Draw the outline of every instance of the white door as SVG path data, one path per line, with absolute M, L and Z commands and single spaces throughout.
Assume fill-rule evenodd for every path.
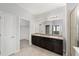
M 16 29 L 15 18 L 14 20 L 12 16 L 7 16 L 5 20 L 6 31 L 5 29 L 6 33 L 5 34 L 7 35 L 5 36 L 6 38 L 5 42 L 6 40 L 6 54 L 9 55 L 12 53 L 14 53 L 16 49 L 15 50 L 16 46 Z
M 3 36 L 5 36 L 4 31 L 5 31 L 4 20 L 4 15 L 0 14 L 0 53 L 1 55 L 5 55 L 6 49 L 5 44 L 5 40 L 4 42 L 5 37 Z
M 18 50 L 19 42 L 19 38 L 17 38 L 17 29 L 18 31 L 16 18 L 17 17 L 7 14 L 4 16 L 4 20 L 3 23 L 5 23 L 1 26 L 3 26 L 3 32 L 4 30 L 3 35 L 3 37 L 5 38 L 1 39 L 1 48 L 2 52 L 1 50 L 1 55 L 11 55 L 12 53 L 16 53 L 16 50 Z

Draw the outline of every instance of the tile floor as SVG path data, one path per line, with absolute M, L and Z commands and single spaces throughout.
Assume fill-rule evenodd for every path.
M 20 50 L 21 48 L 20 52 L 10 55 L 12 56 L 61 56 L 57 54 L 47 50 L 34 45 L 30 46 L 29 47 L 29 42 L 26 40 L 21 40 L 21 45 L 20 43 L 21 47 Z

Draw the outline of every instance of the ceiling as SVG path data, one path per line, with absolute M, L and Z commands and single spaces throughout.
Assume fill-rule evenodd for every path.
M 65 6 L 65 4 L 63 3 L 19 3 L 18 5 L 26 10 L 28 10 L 31 14 L 35 15 L 47 12 L 59 7 Z

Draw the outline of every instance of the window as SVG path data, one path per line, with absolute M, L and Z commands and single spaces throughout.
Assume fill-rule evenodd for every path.
M 58 24 L 57 29 L 57 31 L 60 31 L 60 26 Z
M 46 25 L 46 32 L 44 33 L 49 34 L 49 25 Z
M 53 25 L 52 28 L 52 35 L 57 34 L 59 34 L 60 28 L 60 26 L 58 25 Z
M 54 32 L 55 30 L 55 26 L 52 26 L 53 30 Z

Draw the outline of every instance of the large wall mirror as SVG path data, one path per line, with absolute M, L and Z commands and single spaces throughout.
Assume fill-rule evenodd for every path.
M 38 26 L 41 28 L 39 29 L 40 31 L 39 32 L 43 34 L 50 35 L 51 35 L 63 36 L 63 20 L 54 20 L 50 21 L 46 21 L 40 23 L 42 24 Z

